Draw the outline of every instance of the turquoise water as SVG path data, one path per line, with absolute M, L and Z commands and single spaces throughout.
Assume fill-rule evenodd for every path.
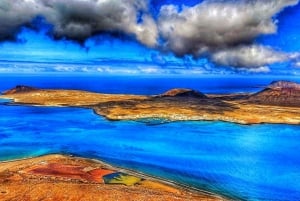
M 299 126 L 277 125 L 255 125 L 249 126 L 220 122 L 180 122 L 157 125 L 149 125 L 130 121 L 110 122 L 94 114 L 91 110 L 85 109 L 18 106 L 12 106 L 0 105 L 0 160 L 15 159 L 52 153 L 63 153 L 100 159 L 115 165 L 144 172 L 151 175 L 171 180 L 198 188 L 220 193 L 238 200 L 300 200 L 300 143 Z

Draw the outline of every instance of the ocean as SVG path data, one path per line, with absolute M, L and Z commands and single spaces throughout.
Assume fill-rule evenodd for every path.
M 189 88 L 200 91 L 204 93 L 229 93 L 252 92 L 256 92 L 269 85 L 272 81 L 279 80 L 295 81 L 300 83 L 300 77 L 268 76 L 257 76 L 253 75 L 243 76 L 206 76 L 200 77 L 195 75 L 193 76 L 157 76 L 123 76 L 125 75 L 113 76 L 108 75 L 106 76 L 101 75 L 59 74 L 0 74 L 0 92 L 16 86 L 17 85 L 27 85 L 39 88 L 64 89 L 74 89 L 85 90 L 104 93 L 117 93 L 149 95 L 159 94 L 173 88 Z
M 257 125 L 244 125 L 222 122 L 210 122 L 206 121 L 198 122 L 191 121 L 160 124 L 148 124 L 132 121 L 109 121 L 102 117 L 96 115 L 90 109 L 22 106 L 12 106 L 6 104 L 7 100 L 1 100 L 0 105 L 0 161 L 38 156 L 51 153 L 70 154 L 77 156 L 99 159 L 116 166 L 143 172 L 156 177 L 173 181 L 179 184 L 220 194 L 236 200 L 263 201 L 300 201 L 300 125 L 263 124 Z M 157 77 L 93 76 L 15 75 L 0 75 L 0 92 L 21 84 L 44 88 L 56 88 L 77 89 L 108 93 L 158 94 L 175 87 L 192 88 L 207 93 L 256 92 L 269 83 L 275 78 L 251 77 L 235 77 L 227 78 L 207 77 L 203 78 L 173 77 Z M 298 81 L 297 78 L 284 78 L 284 80 Z

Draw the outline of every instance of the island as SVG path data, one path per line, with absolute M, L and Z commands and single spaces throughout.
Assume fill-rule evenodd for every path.
M 13 100 L 7 104 L 12 105 L 16 104 L 36 106 L 77 107 L 92 109 L 95 113 L 113 121 L 120 120 L 132 120 L 147 123 L 157 122 L 159 123 L 190 120 L 199 121 L 223 121 L 244 124 L 272 123 L 277 124 L 300 124 L 300 84 L 286 81 L 275 81 L 257 93 L 221 94 L 206 94 L 190 89 L 173 89 L 161 94 L 148 96 L 144 95 L 108 94 L 76 90 L 52 89 L 40 89 L 33 87 L 21 85 L 15 87 L 2 93 L 1 98 Z M 48 155 L 39 157 L 12 161 L 0 162 L 0 190 L 1 200 L 51 200 L 127 200 L 129 196 L 133 200 L 199 200 L 214 201 L 229 200 L 223 197 L 206 192 L 192 190 L 167 181 L 151 177 L 140 173 L 111 166 L 100 161 L 65 155 Z
M 113 94 L 96 93 L 78 90 L 48 89 L 39 89 L 21 85 L 2 93 L 4 94 L 0 98 L 13 99 L 13 104 L 25 104 L 39 106 L 78 107 L 89 108 L 94 110 L 96 114 L 103 116 L 110 120 L 133 120 L 148 123 L 153 121 L 158 122 L 185 121 L 185 120 L 194 121 L 223 121 L 244 124 L 258 124 L 262 123 L 283 124 L 300 124 L 300 84 L 286 81 L 277 81 L 272 83 L 262 90 L 256 93 L 251 94 L 247 93 L 233 94 L 206 94 L 190 89 L 172 89 L 162 94 L 149 96 L 143 95 Z

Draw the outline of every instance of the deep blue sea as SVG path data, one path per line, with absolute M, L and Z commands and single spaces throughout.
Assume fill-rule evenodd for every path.
M 235 200 L 264 201 L 300 201 L 300 126 L 263 124 L 259 125 L 243 125 L 221 122 L 178 122 L 154 125 L 131 121 L 109 121 L 94 114 L 90 109 L 20 106 L 10 106 L 5 104 L 6 100 L 1 100 L 0 105 L 0 160 L 9 160 L 29 157 L 52 153 L 70 154 L 103 160 L 117 166 L 143 172 L 150 175 L 174 181 L 178 183 L 228 196 Z M 57 88 L 80 89 L 100 92 L 113 93 L 157 94 L 174 87 L 184 87 L 193 88 L 208 93 L 245 92 L 257 91 L 275 78 L 263 78 L 243 77 L 221 78 L 212 77 L 200 78 L 127 77 L 91 76 L 56 76 L 52 75 L 42 76 L 0 75 L 0 92 L 19 84 L 23 84 L 45 88 Z M 295 77 L 288 80 L 299 81 Z
M 250 75 L 248 76 L 226 76 L 222 77 L 210 76 L 199 77 L 199 75 L 191 76 L 171 76 L 167 77 L 163 76 L 133 76 L 129 77 L 125 76 L 112 76 L 90 75 L 78 75 L 74 74 L 68 75 L 55 74 L 29 75 L 23 74 L 18 75 L 0 74 L 0 91 L 6 90 L 20 84 L 33 86 L 41 88 L 63 89 L 75 89 L 106 93 L 126 93 L 150 95 L 162 93 L 172 88 L 191 88 L 206 93 L 220 93 L 243 92 L 255 92 L 263 88 L 275 80 L 284 80 L 300 82 L 300 77 L 286 77 L 278 76 L 270 77 Z

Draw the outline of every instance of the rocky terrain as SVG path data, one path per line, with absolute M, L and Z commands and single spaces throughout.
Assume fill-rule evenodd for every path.
M 174 121 L 194 120 L 223 121 L 245 124 L 270 123 L 293 124 L 300 124 L 299 84 L 281 81 L 274 82 L 265 89 L 255 94 L 240 94 L 210 95 L 189 89 L 173 89 L 159 95 L 148 96 L 116 94 L 103 94 L 84 91 L 72 90 L 47 90 L 40 89 L 28 90 L 17 90 L 18 87 L 8 91 L 1 98 L 9 98 L 14 100 L 14 104 L 25 104 L 51 106 L 63 106 L 92 108 L 98 114 L 103 116 L 111 120 L 133 120 L 147 122 L 156 121 L 158 120 L 163 122 Z M 30 87 L 22 87 L 26 89 L 30 89 Z
M 248 99 L 249 102 L 252 103 L 268 105 L 289 106 L 296 107 L 300 107 L 300 84 L 295 83 L 286 81 L 278 81 L 272 83 L 263 90 L 250 96 Z
M 132 172 L 129 173 L 124 170 L 117 169 L 99 161 L 60 155 L 50 155 L 40 157 L 22 160 L 7 162 L 0 162 L 0 201 L 53 201 L 68 200 L 77 201 L 125 201 L 129 200 L 142 201 L 156 200 L 157 201 L 183 201 L 187 200 L 196 201 L 202 200 L 209 201 L 225 201 L 225 198 L 202 192 L 194 192 L 186 190 L 168 183 L 164 183 L 149 177 L 138 175 Z
M 157 96 L 158 97 L 186 97 L 203 99 L 207 99 L 208 97 L 202 93 L 201 92 L 189 89 L 172 89 L 162 94 Z
M 34 91 L 38 89 L 36 88 L 22 85 L 17 85 L 15 88 L 8 90 L 2 93 L 5 95 L 20 93 L 24 93 Z

